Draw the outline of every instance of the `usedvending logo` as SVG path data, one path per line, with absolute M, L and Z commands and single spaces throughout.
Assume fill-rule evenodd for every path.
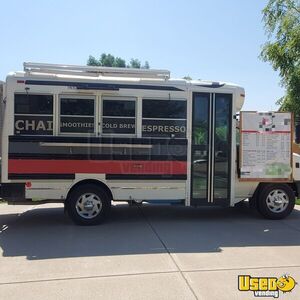
M 253 277 L 249 275 L 238 275 L 238 287 L 239 291 L 252 291 L 255 297 L 268 297 L 279 298 L 280 292 L 284 293 L 291 292 L 297 284 L 294 278 L 288 275 L 284 275 L 278 278 L 274 277 Z

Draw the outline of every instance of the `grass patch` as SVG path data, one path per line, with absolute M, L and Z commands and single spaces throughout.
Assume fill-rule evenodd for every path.
M 299 205 L 300 205 L 300 199 L 296 199 L 296 204 Z

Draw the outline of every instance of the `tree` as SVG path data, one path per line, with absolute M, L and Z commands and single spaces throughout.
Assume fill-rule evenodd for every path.
M 102 66 L 113 67 L 115 64 L 115 57 L 113 55 L 109 54 L 107 54 L 103 53 L 101 56 L 100 61 Z
M 123 59 L 119 57 L 116 57 L 115 61 L 115 65 L 113 66 L 118 67 L 120 67 L 125 68 L 126 66 L 126 61 Z
M 149 69 L 150 67 L 148 61 L 146 61 L 144 65 L 141 65 L 141 64 L 140 60 L 131 58 L 129 65 L 126 65 L 126 61 L 123 59 L 119 57 L 114 57 L 114 56 L 110 54 L 102 53 L 99 59 L 97 59 L 93 56 L 90 55 L 87 62 L 87 65 L 92 66 L 100 66 L 111 67 L 115 67 L 126 68 L 124 67 L 131 68 L 140 68 Z
M 90 55 L 87 62 L 87 65 L 92 66 L 101 66 L 100 61 L 99 61 L 94 57 Z
M 126 67 L 131 68 L 141 68 L 141 62 L 137 59 L 133 59 L 133 57 L 130 61 L 130 64 Z
M 192 76 L 191 78 L 188 74 L 187 76 L 185 76 L 182 78 L 189 81 L 192 80 Z
M 261 54 L 262 59 L 271 63 L 272 67 L 279 72 L 281 79 L 281 84 L 286 88 L 286 95 L 276 102 L 281 105 L 281 110 L 288 111 L 293 111 L 298 116 L 300 116 L 300 0 L 269 0 L 268 4 L 263 11 L 263 19 L 268 39 L 264 45 Z
M 150 67 L 149 62 L 147 61 L 145 61 L 145 64 L 141 67 L 144 69 L 149 69 Z

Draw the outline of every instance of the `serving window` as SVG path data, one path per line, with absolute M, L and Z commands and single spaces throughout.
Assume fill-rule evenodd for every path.
M 136 132 L 136 99 L 106 98 L 104 98 L 102 102 L 102 134 L 125 134 L 134 135 Z
M 14 133 L 17 135 L 53 135 L 53 95 L 39 94 L 35 94 L 19 93 L 14 95 Z
M 161 137 L 182 138 L 186 138 L 186 121 L 187 107 L 186 100 L 152 99 L 143 99 L 142 108 L 142 137 Z
M 90 97 L 61 96 L 60 99 L 60 123 L 59 127 L 60 129 L 60 133 L 81 134 L 95 134 L 95 99 Z

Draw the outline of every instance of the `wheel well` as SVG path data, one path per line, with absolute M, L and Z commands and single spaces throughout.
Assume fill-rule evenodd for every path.
M 276 183 L 269 182 L 267 183 L 259 183 L 259 184 L 256 189 L 252 197 L 254 200 L 253 204 L 255 204 L 256 205 L 258 200 L 258 196 L 260 192 L 266 185 L 270 184 L 274 184 Z M 293 182 L 291 183 L 283 183 L 281 184 L 285 184 L 289 186 L 294 191 L 296 198 L 298 195 L 298 193 L 296 184 Z
M 297 184 L 296 186 L 295 182 L 291 183 L 288 183 L 288 184 L 292 189 L 294 192 L 296 197 L 298 197 L 298 193 Z
M 102 182 L 98 180 L 92 179 L 86 179 L 78 182 L 74 185 L 72 186 L 67 195 L 67 199 L 66 197 L 67 200 L 71 192 L 80 186 L 87 184 L 93 184 L 98 186 L 102 188 L 109 196 L 112 201 L 113 197 L 111 190 L 110 190 L 107 185 Z

